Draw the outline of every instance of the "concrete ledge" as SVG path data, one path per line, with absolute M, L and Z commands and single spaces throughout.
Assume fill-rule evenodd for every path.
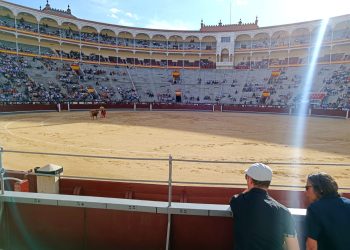
M 57 194 L 35 193 L 6 191 L 4 195 L 0 195 L 0 202 L 17 203 L 41 205 L 63 206 L 85 208 L 104 209 L 126 211 L 166 214 L 188 215 L 203 216 L 226 217 L 232 217 L 232 214 L 229 205 L 213 204 L 184 203 L 172 202 L 170 207 L 168 207 L 168 202 L 129 199 L 111 198 L 88 196 L 63 195 Z M 293 216 L 306 216 L 306 209 L 290 208 L 290 210 Z

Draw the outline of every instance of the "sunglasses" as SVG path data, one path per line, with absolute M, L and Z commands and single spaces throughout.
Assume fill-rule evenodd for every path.
M 306 185 L 305 188 L 306 191 L 310 190 L 309 189 L 310 187 L 311 189 L 312 185 Z

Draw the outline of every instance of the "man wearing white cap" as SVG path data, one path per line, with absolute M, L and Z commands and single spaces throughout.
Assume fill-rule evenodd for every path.
M 234 224 L 234 234 L 235 250 L 277 250 L 288 249 L 299 250 L 299 247 L 294 222 L 290 212 L 287 208 L 269 196 L 267 191 L 272 179 L 272 171 L 270 167 L 261 163 L 255 163 L 245 171 L 247 184 L 248 188 L 243 193 L 236 195 L 231 199 L 230 204 L 231 210 L 233 214 Z

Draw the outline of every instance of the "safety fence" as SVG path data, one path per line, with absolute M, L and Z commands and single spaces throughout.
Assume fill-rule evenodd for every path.
M 0 240 L 4 249 L 41 248 L 59 249 L 66 248 L 92 249 L 96 248 L 111 249 L 119 248 L 126 249 L 193 249 L 197 248 L 206 249 L 232 249 L 234 240 L 232 236 L 232 216 L 228 205 L 229 197 L 243 190 L 244 183 L 198 182 L 190 182 L 178 180 L 173 181 L 173 170 L 174 164 L 189 163 L 222 165 L 227 164 L 233 165 L 238 164 L 248 165 L 254 162 L 244 161 L 213 161 L 174 159 L 171 155 L 167 158 L 141 158 L 72 154 L 65 154 L 42 152 L 10 150 L 0 150 L 2 192 L 0 199 L 2 207 L 0 217 L 2 223 Z M 158 180 L 90 178 L 79 176 L 60 176 L 60 194 L 29 193 L 5 191 L 5 180 L 13 182 L 18 180 L 20 176 L 4 170 L 2 163 L 3 153 L 21 155 L 38 155 L 42 156 L 116 160 L 160 162 L 166 164 L 168 168 L 168 180 Z M 305 212 L 302 196 L 301 186 L 283 185 L 274 185 L 270 193 L 274 198 L 286 204 L 292 204 L 291 211 L 296 222 L 303 250 L 303 227 Z M 339 164 L 333 163 L 307 163 L 269 162 L 273 166 L 288 166 L 349 167 L 350 163 Z M 35 179 L 35 173 L 24 173 L 27 179 Z M 77 195 L 72 195 L 77 186 L 83 191 Z M 341 187 L 344 192 L 350 191 L 350 187 Z M 60 240 L 54 239 L 57 231 L 60 235 Z M 212 199 L 221 195 L 222 199 Z M 118 192 L 124 195 L 118 197 Z M 101 232 L 105 237 L 100 237 Z
M 299 110 L 295 107 L 276 106 L 256 105 L 244 105 L 222 104 L 194 104 L 172 103 L 110 103 L 88 102 L 84 103 L 80 102 L 75 102 L 55 104 L 49 103 L 28 103 L 4 102 L 0 104 L 0 113 L 24 112 L 47 111 L 59 111 L 68 110 L 66 111 L 81 110 L 96 109 L 103 105 L 106 109 L 118 110 L 143 111 L 147 110 L 152 111 L 159 111 L 163 110 L 172 111 L 196 111 L 219 112 L 238 112 L 261 113 L 279 114 L 288 115 L 297 115 Z M 311 116 L 319 116 L 339 118 L 349 119 L 349 109 L 329 109 L 309 108 L 304 115 Z

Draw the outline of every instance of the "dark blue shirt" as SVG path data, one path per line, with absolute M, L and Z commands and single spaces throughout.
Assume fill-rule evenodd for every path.
M 234 234 L 235 250 L 282 250 L 285 236 L 291 235 L 296 237 L 296 234 L 294 222 L 290 212 L 287 208 L 269 196 L 265 190 L 258 188 L 254 188 L 249 191 L 232 198 L 230 204 L 233 215 L 234 223 Z
M 307 236 L 317 241 L 319 250 L 350 250 L 350 199 L 334 196 L 322 198 L 314 202 L 308 207 L 306 216 Z

